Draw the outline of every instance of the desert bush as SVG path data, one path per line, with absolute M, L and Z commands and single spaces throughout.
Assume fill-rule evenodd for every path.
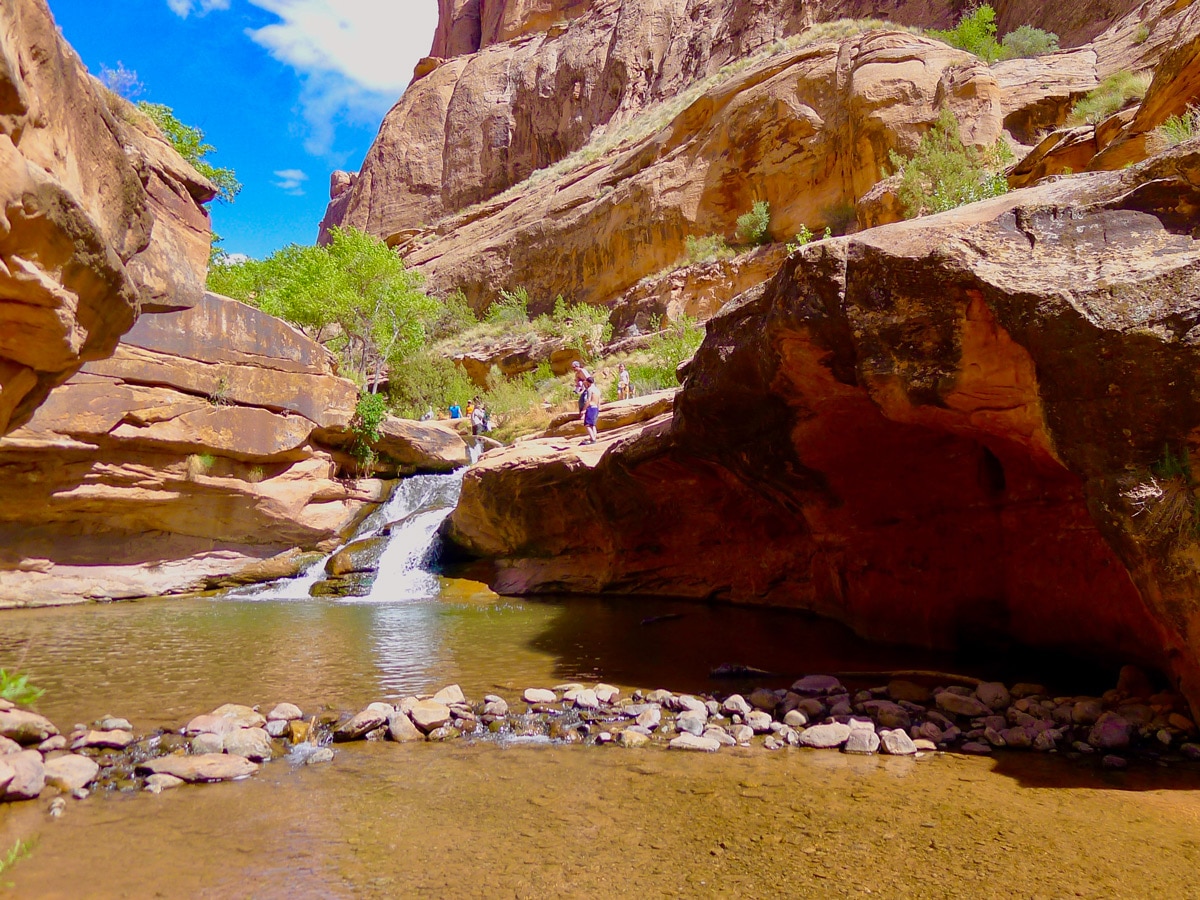
M 460 290 L 456 290 L 443 299 L 437 300 L 437 309 L 433 318 L 429 325 L 429 334 L 432 339 L 437 340 L 460 333 L 478 324 L 478 318 L 468 303 L 465 294 Z
M 1058 50 L 1058 34 L 1026 25 L 1022 25 L 1003 37 L 1001 44 L 1001 59 L 1023 58 L 1033 58 Z
M 929 132 L 924 135 L 913 157 L 906 160 L 893 150 L 890 155 L 891 162 L 900 178 L 898 196 L 909 218 L 935 213 L 1007 192 L 1007 182 L 1001 170 L 1006 160 L 1006 147 L 1000 142 L 991 151 L 981 152 L 962 143 L 957 118 L 949 108 L 944 108 Z
M 1152 79 L 1151 73 L 1133 73 L 1122 71 L 1109 76 L 1102 81 L 1100 85 L 1075 104 L 1067 120 L 1070 125 L 1096 124 L 1120 110 L 1134 100 L 1140 101 L 1144 97 Z
M 390 388 L 390 399 L 398 414 L 408 418 L 418 418 L 429 409 L 445 409 L 454 404 L 464 406 L 478 392 L 478 388 L 467 376 L 463 369 L 448 358 L 429 352 L 420 352 L 410 356 L 391 369 Z
M 931 37 L 975 55 L 986 62 L 991 63 L 1003 58 L 1002 48 L 996 37 L 995 11 L 990 5 L 982 4 L 966 11 L 954 28 L 946 30 L 931 29 L 927 32 Z
M 760 200 L 754 202 L 750 211 L 738 217 L 736 221 L 736 237 L 739 242 L 746 245 L 758 245 L 769 241 L 770 210 L 768 201 Z
M 529 303 L 529 296 L 527 290 L 523 287 L 517 287 L 511 291 L 501 289 L 499 298 L 494 301 L 488 309 L 485 319 L 490 323 L 523 324 L 529 321 L 528 309 Z
M 1200 107 L 1189 107 L 1185 113 L 1179 116 L 1172 116 L 1155 129 L 1154 133 L 1159 142 L 1166 147 L 1173 147 L 1193 138 L 1200 134 Z
M 685 254 L 688 264 L 695 264 L 727 258 L 733 255 L 733 251 L 726 243 L 723 237 L 719 235 L 711 235 L 700 237 L 689 235 L 685 238 Z
M 607 308 L 588 304 L 568 304 L 561 295 L 556 298 L 553 313 L 546 315 L 538 316 L 533 323 L 538 332 L 564 340 L 566 345 L 579 350 L 586 359 L 593 359 L 600 349 L 612 336 L 612 326 Z
M 1135 44 L 1139 45 L 1144 43 L 1149 37 L 1151 33 L 1150 29 L 1146 24 L 1142 23 L 1138 27 L 1135 32 L 1133 39 Z

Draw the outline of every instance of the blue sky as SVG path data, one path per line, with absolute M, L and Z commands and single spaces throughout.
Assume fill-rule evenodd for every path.
M 170 105 L 183 122 L 201 127 L 217 152 L 209 158 L 214 164 L 233 168 L 244 188 L 233 204 L 212 203 L 214 228 L 223 238 L 225 251 L 261 257 L 288 243 L 313 243 L 328 197 L 328 176 L 335 168 L 358 169 L 385 113 L 404 91 L 417 60 L 429 52 L 437 17 L 437 0 L 48 0 L 59 27 L 93 74 L 122 66 L 136 72 L 144 90 L 137 98 Z

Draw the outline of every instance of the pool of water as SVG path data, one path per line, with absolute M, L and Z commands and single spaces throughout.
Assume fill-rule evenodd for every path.
M 1198 895 L 1193 885 L 1200 783 L 1192 769 L 1137 768 L 1121 774 L 1025 753 L 984 760 L 935 755 L 925 759 L 857 758 L 829 752 L 730 750 L 711 757 L 611 747 L 508 746 L 484 742 L 414 746 L 370 742 L 339 746 L 333 765 L 295 768 L 280 760 L 243 783 L 180 788 L 160 796 L 105 794 L 69 804 L 60 820 L 48 817 L 46 801 L 0 806 L 0 857 L 17 839 L 37 841 L 31 856 L 0 876 L 29 897 L 237 896 L 614 895 L 858 896 L 869 892 L 918 897 Z M 525 687 L 601 679 L 621 686 L 725 693 L 758 684 L 785 685 L 803 673 L 933 669 L 1007 680 L 1041 680 L 1062 691 L 1103 691 L 1116 673 L 1048 656 L 954 657 L 863 643 L 840 626 L 801 614 L 646 598 L 503 599 L 474 584 L 430 572 L 429 542 L 456 489 L 452 480 L 415 480 L 367 528 L 399 519 L 370 594 L 354 599 L 314 599 L 306 593 L 319 571 L 291 583 L 201 598 L 13 611 L 0 620 L 0 667 L 20 669 L 48 691 L 37 707 L 64 728 L 111 713 L 128 717 L 139 730 L 173 726 L 225 702 L 348 709 L 458 683 L 471 698 L 493 691 L 515 699 Z M 749 665 L 772 673 L 745 681 L 714 680 L 709 672 L 721 664 Z M 864 685 L 886 681 L 882 675 L 849 680 Z

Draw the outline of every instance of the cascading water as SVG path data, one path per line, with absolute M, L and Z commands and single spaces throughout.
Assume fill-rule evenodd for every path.
M 464 469 L 448 475 L 419 475 L 402 480 L 386 503 L 366 518 L 353 537 L 353 541 L 387 533 L 389 542 L 378 560 L 378 574 L 368 595 L 351 599 L 361 602 L 380 602 L 425 599 L 436 595 L 438 591 L 437 577 L 428 568 L 434 560 L 436 535 L 439 526 L 454 508 L 460 493 Z M 313 586 L 325 577 L 326 556 L 310 565 L 298 577 L 234 590 L 226 594 L 230 599 L 253 600 L 309 600 Z

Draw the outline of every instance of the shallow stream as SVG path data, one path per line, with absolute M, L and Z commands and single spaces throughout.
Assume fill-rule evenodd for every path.
M 296 768 L 274 761 L 249 781 L 147 794 L 100 793 L 50 819 L 45 800 L 0 806 L 0 855 L 18 839 L 37 841 L 31 856 L 0 876 L 27 897 L 255 896 L 547 896 L 653 895 L 999 897 L 1133 897 L 1157 894 L 1200 898 L 1194 875 L 1200 831 L 1200 776 L 1195 769 L 1137 768 L 1120 773 L 1026 752 L 979 759 L 934 754 L 922 759 L 855 757 L 824 751 L 734 749 L 710 756 L 605 747 L 479 743 L 413 745 L 366 742 L 339 746 L 333 765 Z M 456 491 L 453 479 L 412 479 L 368 527 L 399 519 L 370 596 L 354 599 L 312 599 L 307 592 L 316 577 L 204 598 L 9 612 L 0 623 L 0 666 L 25 671 L 48 692 L 37 708 L 64 728 L 111 713 L 129 718 L 139 731 L 180 724 L 225 702 L 348 709 L 458 683 L 470 698 L 494 691 L 514 700 L 525 687 L 601 679 L 621 686 L 725 693 L 757 684 L 784 685 L 803 673 L 933 668 L 1009 680 L 1044 680 L 1057 690 L 1101 692 L 1116 673 L 1005 655 L 970 661 L 864 644 L 836 625 L 793 613 L 683 603 L 651 598 L 513 600 L 428 572 L 428 542 Z M 746 664 L 775 673 L 746 682 L 713 680 L 709 670 L 723 663 Z

